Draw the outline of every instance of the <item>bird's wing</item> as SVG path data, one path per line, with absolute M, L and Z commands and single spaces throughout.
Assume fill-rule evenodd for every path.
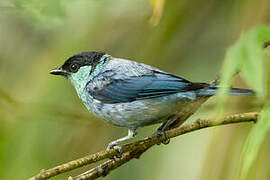
M 100 79 L 95 82 L 91 82 L 87 85 L 86 89 L 90 95 L 94 98 L 107 103 L 120 103 L 129 102 L 140 99 L 147 99 L 157 97 L 164 96 L 179 92 L 184 92 L 186 91 L 200 89 L 208 86 L 208 84 L 202 83 L 193 83 L 185 79 L 169 74 L 162 72 L 156 71 L 152 71 L 139 76 L 133 76 L 127 77 L 123 79 L 115 79 L 112 77 L 108 77 L 104 76 Z

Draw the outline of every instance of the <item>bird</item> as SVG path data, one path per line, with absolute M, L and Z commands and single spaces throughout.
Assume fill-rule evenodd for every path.
M 119 150 L 122 148 L 119 144 L 136 136 L 138 128 L 155 124 L 162 124 L 156 131 L 157 134 L 163 133 L 177 124 L 180 119 L 188 114 L 193 114 L 207 99 L 216 94 L 219 87 L 218 83 L 210 83 L 192 82 L 179 76 L 166 72 L 152 66 L 126 59 L 117 58 L 103 52 L 93 51 L 79 53 L 72 56 L 65 61 L 63 65 L 50 71 L 50 74 L 63 76 L 68 79 L 75 88 L 78 95 L 87 109 L 99 118 L 104 120 L 109 123 L 118 126 L 128 128 L 128 135 L 109 143 L 107 147 L 109 149 L 114 148 Z M 230 95 L 239 95 L 250 96 L 254 95 L 254 91 L 249 89 L 233 88 L 230 91 Z

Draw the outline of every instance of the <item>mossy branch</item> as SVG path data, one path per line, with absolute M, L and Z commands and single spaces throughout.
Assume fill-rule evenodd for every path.
M 246 113 L 227 116 L 219 120 L 213 119 L 204 119 L 206 120 L 199 119 L 195 122 L 172 129 L 166 132 L 166 135 L 152 135 L 152 136 L 123 146 L 123 153 L 121 157 L 117 160 L 110 160 L 76 177 L 69 177 L 69 180 L 78 180 L 95 179 L 102 176 L 106 176 L 109 172 L 126 163 L 134 158 L 138 158 L 146 151 L 154 145 L 160 143 L 168 138 L 172 138 L 178 136 L 194 131 L 205 128 L 229 124 L 245 122 L 256 122 L 258 118 L 259 113 L 255 112 L 250 113 Z M 41 171 L 40 173 L 33 177 L 28 180 L 41 180 L 48 179 L 55 176 L 78 168 L 84 166 L 100 161 L 105 159 L 112 158 L 118 154 L 117 150 L 113 149 L 99 152 L 69 162 L 58 166 L 51 169 Z

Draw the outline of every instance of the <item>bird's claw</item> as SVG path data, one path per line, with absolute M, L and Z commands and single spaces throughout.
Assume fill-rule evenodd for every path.
M 164 136 L 165 138 L 166 139 L 160 142 L 165 145 L 166 145 L 170 143 L 170 139 L 167 137 L 166 131 L 158 130 L 154 133 L 158 136 Z M 156 144 L 159 145 L 160 145 L 160 143 Z
M 162 144 L 166 145 L 170 143 L 170 139 L 165 139 L 167 140 L 162 141 Z
M 112 149 L 114 149 L 118 151 L 118 154 L 113 157 L 112 159 L 115 159 L 113 160 L 118 161 L 121 157 L 123 153 L 123 149 L 122 146 L 118 145 L 114 143 L 111 144 L 111 143 L 107 146 L 107 150 Z

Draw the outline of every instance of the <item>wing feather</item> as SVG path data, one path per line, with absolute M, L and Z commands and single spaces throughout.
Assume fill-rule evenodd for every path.
M 89 87 L 91 83 L 91 87 L 87 89 L 88 93 L 94 98 L 107 103 L 122 103 L 129 102 L 140 99 L 146 99 L 169 95 L 171 94 L 204 88 L 209 85 L 205 83 L 193 83 L 187 80 L 177 76 L 161 72 L 155 71 L 151 71 L 140 76 L 136 76 L 126 77 L 123 79 L 114 79 L 113 76 L 100 79 L 97 79 L 97 81 L 105 81 L 101 83 L 100 82 L 96 84 L 97 88 L 93 87 L 94 82 L 89 81 Z

